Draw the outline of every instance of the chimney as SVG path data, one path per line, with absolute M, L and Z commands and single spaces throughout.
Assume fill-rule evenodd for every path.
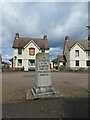
M 47 39 L 47 35 L 44 35 L 43 39 L 46 40 Z
M 88 36 L 88 40 L 90 40 L 90 33 Z
M 69 40 L 69 36 L 65 36 L 65 40 Z
M 16 33 L 15 36 L 16 39 L 20 38 L 19 37 L 19 33 Z

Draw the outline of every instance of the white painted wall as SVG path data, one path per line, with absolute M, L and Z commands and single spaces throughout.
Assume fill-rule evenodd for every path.
M 14 48 L 14 56 L 17 56 L 17 59 L 13 62 L 15 62 L 15 67 L 18 68 L 23 67 L 24 65 L 25 71 L 28 71 L 28 69 L 30 66 L 28 66 L 28 61 L 29 59 L 33 59 L 36 60 L 36 55 L 39 51 L 40 52 L 42 51 L 40 50 L 39 49 L 32 41 L 29 45 L 28 43 L 28 47 L 27 45 L 25 49 L 22 49 L 22 55 L 18 55 L 18 49 Z M 29 48 L 35 48 L 35 55 L 33 56 L 29 55 Z M 22 66 L 18 66 L 18 59 L 22 59 Z M 49 53 L 49 50 L 45 50 L 45 53 Z M 35 66 L 31 66 L 33 67 L 35 68 Z
M 75 65 L 75 61 L 78 60 L 79 60 L 79 67 L 80 67 L 84 67 L 87 68 L 86 64 L 86 60 L 88 60 L 89 59 L 87 55 L 86 56 L 86 51 L 81 48 L 77 43 L 70 51 L 70 67 L 78 67 L 78 66 Z M 77 58 L 75 55 L 75 50 L 79 50 L 79 56 Z

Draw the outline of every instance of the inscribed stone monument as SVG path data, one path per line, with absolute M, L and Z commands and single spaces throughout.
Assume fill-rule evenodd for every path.
M 34 98 L 38 98 L 42 97 L 51 96 L 55 94 L 54 90 L 51 83 L 51 76 L 50 65 L 49 54 L 47 53 L 38 53 L 36 56 L 36 63 L 35 78 L 35 82 L 33 90 L 32 88 L 32 93 L 34 97 Z

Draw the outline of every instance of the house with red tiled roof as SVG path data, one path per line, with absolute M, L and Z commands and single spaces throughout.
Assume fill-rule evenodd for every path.
M 49 53 L 49 48 L 47 35 L 44 35 L 43 38 L 30 38 L 20 37 L 19 33 L 16 33 L 14 40 L 13 45 L 14 52 L 13 59 L 11 59 L 12 63 L 12 67 L 15 68 L 24 68 L 24 71 L 28 71 L 30 69 L 35 69 L 36 58 L 36 54 L 39 53 L 43 52 L 48 53 Z
M 90 65 L 90 34 L 88 38 L 89 39 L 74 40 L 70 40 L 70 39 L 67 35 L 65 38 L 64 46 L 63 53 L 66 63 L 66 67 L 69 67 L 74 69 L 83 68 L 88 68 Z

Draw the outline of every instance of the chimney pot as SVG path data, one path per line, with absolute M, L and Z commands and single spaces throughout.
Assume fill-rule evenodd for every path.
M 45 36 L 42 38 L 47 39 L 47 35 L 43 35 Z
M 16 39 L 20 38 L 19 37 L 19 33 L 16 33 L 15 36 Z
M 69 36 L 65 36 L 65 40 L 69 40 Z

